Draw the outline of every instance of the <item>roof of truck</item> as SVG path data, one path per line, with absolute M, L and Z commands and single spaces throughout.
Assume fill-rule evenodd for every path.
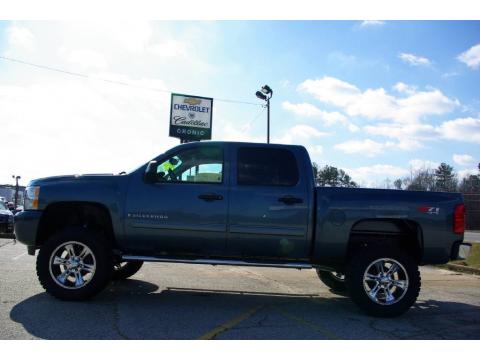
M 249 142 L 227 141 L 208 140 L 206 140 L 208 141 L 195 141 L 182 144 L 178 144 L 180 145 L 199 144 L 197 143 L 206 144 L 215 144 L 219 145 L 228 144 L 249 145 L 269 146 L 276 147 L 303 147 L 302 145 L 290 144 L 267 143 L 259 142 Z

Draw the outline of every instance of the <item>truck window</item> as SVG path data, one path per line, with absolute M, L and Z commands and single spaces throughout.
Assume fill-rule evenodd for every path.
M 157 173 L 161 182 L 201 183 L 222 183 L 223 173 L 223 150 L 219 147 L 211 146 L 201 147 L 183 150 L 158 165 L 157 169 Z
M 294 186 L 298 183 L 299 177 L 297 163 L 295 158 L 292 152 L 286 149 L 282 149 L 255 147 L 245 147 L 238 150 L 237 165 L 237 181 L 238 185 L 251 185 L 274 186 Z

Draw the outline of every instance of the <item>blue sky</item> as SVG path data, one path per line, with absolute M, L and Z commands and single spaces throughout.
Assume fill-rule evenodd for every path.
M 480 22 L 418 21 L 389 21 L 385 22 L 333 21 L 284 22 L 280 21 L 82 23 L 38 22 L 0 22 L 0 55 L 85 74 L 95 78 L 115 79 L 134 84 L 137 88 L 107 84 L 100 81 L 83 79 L 0 60 L 0 119 L 5 147 L 24 145 L 0 175 L 0 182 L 9 181 L 10 172 L 25 173 L 25 179 L 68 172 L 116 172 L 133 168 L 178 142 L 168 136 L 169 91 L 258 103 L 251 105 L 214 101 L 213 137 L 217 140 L 265 141 L 266 116 L 254 94 L 261 85 L 268 84 L 275 90 L 272 102 L 272 136 L 275 142 L 303 144 L 310 150 L 313 160 L 322 165 L 329 164 L 346 169 L 355 180 L 366 186 L 383 186 L 383 180 L 406 176 L 413 169 L 448 162 L 463 174 L 474 171 L 479 160 L 480 130 L 480 45 Z M 154 92 L 141 87 L 159 88 L 166 92 Z

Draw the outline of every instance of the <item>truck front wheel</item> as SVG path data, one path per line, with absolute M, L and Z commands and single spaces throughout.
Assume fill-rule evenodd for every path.
M 407 254 L 399 249 L 386 249 L 354 254 L 347 268 L 347 288 L 351 298 L 358 306 L 372 316 L 383 317 L 395 317 L 405 312 L 415 303 L 420 291 L 421 281 L 417 263 Z
M 58 299 L 75 301 L 82 300 L 92 297 L 104 289 L 111 279 L 113 267 L 113 253 L 101 235 L 83 228 L 72 228 L 63 230 L 53 235 L 41 248 L 36 262 L 37 275 L 41 284 L 46 291 Z
M 341 273 L 321 270 L 320 269 L 316 269 L 317 274 L 320 280 L 327 286 L 331 289 L 338 292 L 342 292 L 346 290 L 345 277 L 345 275 Z

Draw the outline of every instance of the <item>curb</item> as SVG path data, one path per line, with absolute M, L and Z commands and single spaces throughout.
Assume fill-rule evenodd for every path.
M 439 268 L 442 268 L 454 271 L 471 274 L 480 275 L 480 269 L 478 268 L 471 267 L 462 265 L 452 264 L 445 264 L 441 265 L 438 265 Z

